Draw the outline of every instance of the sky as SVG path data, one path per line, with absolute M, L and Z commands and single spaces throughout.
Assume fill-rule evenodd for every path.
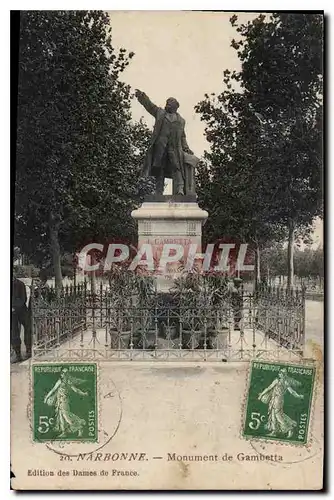
M 136 53 L 122 77 L 133 89 L 137 88 L 145 92 L 155 104 L 163 107 L 167 98 L 171 96 L 176 98 L 180 104 L 179 112 L 186 121 L 186 132 L 189 145 L 197 156 L 201 156 L 208 145 L 204 136 L 204 124 L 200 120 L 200 115 L 195 113 L 194 106 L 203 99 L 205 93 L 218 92 L 222 90 L 223 69 L 235 69 L 239 67 L 236 51 L 230 47 L 231 41 L 237 34 L 228 21 L 233 13 L 222 13 L 178 11 L 109 11 L 113 33 L 113 44 L 118 48 L 123 47 Z M 154 120 L 134 98 L 132 108 L 135 121 L 143 117 L 148 126 L 152 127 Z M 253 19 L 257 14 L 240 14 L 240 19 L 244 20 Z
M 230 25 L 229 18 L 235 13 L 176 11 L 108 11 L 111 20 L 113 44 L 118 49 L 122 47 L 135 54 L 121 78 L 135 90 L 137 88 L 145 92 L 155 104 L 163 107 L 168 97 L 175 97 L 180 103 L 179 113 L 186 121 L 186 133 L 189 146 L 196 156 L 201 156 L 208 145 L 204 135 L 204 124 L 200 119 L 200 115 L 195 113 L 194 106 L 203 99 L 205 93 L 220 93 L 222 89 L 223 70 L 237 70 L 241 67 L 235 51 L 230 45 L 233 38 L 239 39 L 238 32 Z M 132 114 L 135 122 L 142 117 L 151 130 L 155 119 L 133 98 L 132 105 Z M 313 246 L 318 246 L 322 241 L 322 222 L 316 221 Z M 237 13 L 239 19 L 242 23 L 255 18 L 258 13 Z M 165 193 L 172 192 L 170 183 Z

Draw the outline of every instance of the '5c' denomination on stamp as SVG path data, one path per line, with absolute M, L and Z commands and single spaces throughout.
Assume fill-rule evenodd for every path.
M 315 367 L 297 364 L 263 362 L 253 361 L 251 365 L 251 369 L 247 400 L 244 417 L 243 430 L 243 436 L 248 439 L 253 438 L 258 439 L 271 440 L 304 445 L 308 443 L 309 427 L 313 394 L 315 375 Z
M 77 363 L 55 364 L 33 364 L 33 439 L 38 442 L 45 441 L 86 441 L 96 442 L 98 434 L 97 382 L 97 364 Z

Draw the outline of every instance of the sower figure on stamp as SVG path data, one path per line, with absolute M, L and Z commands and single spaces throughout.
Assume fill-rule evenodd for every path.
M 27 297 L 25 284 L 14 276 L 12 287 L 12 314 L 11 337 L 11 345 L 15 353 L 16 357 L 15 361 L 18 362 L 22 361 L 21 346 L 21 326 L 24 326 L 24 341 L 26 349 L 26 354 L 27 358 L 31 357 L 31 333 L 30 316 L 26 304 Z
M 71 390 L 72 391 L 82 396 L 87 396 L 89 392 L 78 389 L 77 385 L 86 382 L 84 380 L 71 376 L 65 367 L 60 373 L 60 377 L 50 391 L 44 396 L 44 403 L 55 407 L 55 430 L 62 433 L 58 435 L 60 437 L 64 436 L 68 433 L 78 433 L 78 437 L 82 435 L 84 426 L 86 425 L 86 421 L 71 411 L 70 408 Z
M 302 386 L 300 382 L 288 376 L 286 368 L 284 368 L 279 371 L 278 376 L 273 382 L 258 395 L 258 399 L 262 402 L 268 405 L 268 421 L 265 426 L 265 429 L 269 431 L 269 436 L 276 436 L 279 434 L 287 434 L 288 439 L 292 437 L 294 430 L 297 426 L 297 422 L 284 413 L 284 396 L 286 392 L 288 392 L 297 399 L 303 399 L 304 395 L 296 392 L 294 388 Z
M 187 143 L 185 132 L 185 120 L 181 117 L 177 111 L 179 107 L 178 101 L 172 97 L 168 98 L 164 109 L 152 103 L 146 94 L 140 90 L 136 90 L 135 94 L 138 100 L 144 107 L 156 119 L 153 131 L 151 142 L 146 156 L 142 174 L 144 177 L 153 175 L 156 179 L 156 194 L 163 194 L 165 178 L 173 178 L 173 193 L 178 195 L 195 194 L 195 175 L 194 170 L 199 160 L 194 156 Z

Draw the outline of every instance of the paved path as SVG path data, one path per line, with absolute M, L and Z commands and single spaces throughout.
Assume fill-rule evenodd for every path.
M 306 340 L 312 340 L 318 343 L 323 347 L 324 339 L 324 302 L 320 301 L 316 301 L 306 300 Z

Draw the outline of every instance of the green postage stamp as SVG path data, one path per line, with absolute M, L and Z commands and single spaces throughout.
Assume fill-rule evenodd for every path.
M 87 441 L 96 442 L 98 434 L 97 382 L 97 365 L 93 363 L 77 363 L 55 364 L 36 364 L 32 366 L 33 378 L 33 439 L 38 442 L 45 441 Z
M 248 393 L 243 425 L 243 436 L 248 439 L 252 438 L 285 442 L 293 444 L 307 444 L 308 440 L 311 412 L 315 375 L 315 367 L 292 364 L 253 361 L 251 365 Z

